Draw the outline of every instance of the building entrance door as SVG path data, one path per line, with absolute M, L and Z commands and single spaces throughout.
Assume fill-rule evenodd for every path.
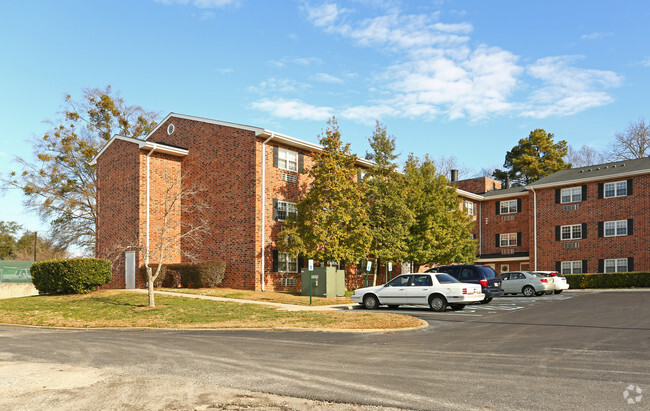
M 136 267 L 135 258 L 135 251 L 129 251 L 125 253 L 125 289 L 135 289 L 135 265 Z

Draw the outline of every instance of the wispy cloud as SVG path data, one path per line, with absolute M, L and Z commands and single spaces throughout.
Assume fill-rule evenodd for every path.
M 313 57 L 282 57 L 281 59 L 268 61 L 270 65 L 281 68 L 290 65 L 310 66 L 315 65 L 319 65 L 323 63 L 323 61 L 321 58 Z
M 650 67 L 650 56 L 647 57 L 646 57 L 641 61 L 641 65 L 642 65 L 646 67 Z
M 227 6 L 239 6 L 241 0 L 154 0 L 155 2 L 167 5 L 172 5 L 176 4 L 181 5 L 192 5 L 198 8 L 206 9 L 215 8 L 219 8 Z
M 320 82 L 332 84 L 341 84 L 345 82 L 340 78 L 330 74 L 326 73 L 318 72 L 320 73 L 317 73 L 312 76 L 313 80 Z
M 605 38 L 613 35 L 613 33 L 611 32 L 592 32 L 594 33 L 585 34 L 581 36 L 581 39 L 588 40 L 597 40 Z
M 336 108 L 320 108 L 319 113 L 335 111 L 345 117 L 359 121 L 386 116 L 433 119 L 440 117 L 451 119 L 465 118 L 474 121 L 505 115 L 541 118 L 574 114 L 581 111 L 610 103 L 612 99 L 607 90 L 621 85 L 622 77 L 612 71 L 578 68 L 576 57 L 554 56 L 540 58 L 532 65 L 521 65 L 519 56 L 503 48 L 472 42 L 473 25 L 466 22 L 445 23 L 440 21 L 440 13 L 404 15 L 397 6 L 387 7 L 380 15 L 358 19 L 355 10 L 343 8 L 331 1 L 314 5 L 306 1 L 302 7 L 309 22 L 325 32 L 348 40 L 360 47 L 374 48 L 384 54 L 392 54 L 390 60 L 398 62 L 387 65 L 370 79 L 370 89 L 374 95 L 379 97 L 360 105 Z M 602 38 L 612 33 L 593 33 L 582 36 L 586 39 Z M 335 80 L 324 73 L 311 76 L 315 80 Z M 294 110 L 273 110 L 278 115 L 293 115 Z M 294 105 L 316 108 L 302 101 L 289 100 Z M 285 65 L 291 60 L 286 58 L 276 62 L 279 66 Z M 642 64 L 650 66 L 650 57 Z
M 288 118 L 296 120 L 303 120 L 324 121 L 331 117 L 334 113 L 334 109 L 330 107 L 320 107 L 312 105 L 296 99 L 292 100 L 280 99 L 263 99 L 251 104 L 252 108 L 266 112 L 276 117 L 283 118 Z
M 271 77 L 271 78 L 261 82 L 257 85 L 248 87 L 248 91 L 261 94 L 288 93 L 301 91 L 310 88 L 311 85 L 291 79 Z
M 215 71 L 220 74 L 229 74 L 234 72 L 234 69 L 232 68 L 219 68 L 215 69 Z

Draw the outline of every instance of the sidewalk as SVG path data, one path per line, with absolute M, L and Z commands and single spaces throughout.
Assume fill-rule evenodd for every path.
M 155 295 L 179 296 L 183 297 L 215 301 L 240 303 L 245 304 L 253 304 L 270 306 L 287 311 L 331 311 L 350 310 L 356 305 L 355 303 L 325 306 L 309 306 L 286 304 L 270 302 L 249 300 L 237 299 L 212 296 L 208 296 L 195 294 L 163 291 L 155 291 Z M 144 289 L 129 289 L 123 291 L 128 291 L 147 294 L 148 290 Z

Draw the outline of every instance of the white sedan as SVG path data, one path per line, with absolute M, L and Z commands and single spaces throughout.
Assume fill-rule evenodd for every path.
M 536 271 L 532 274 L 539 274 L 546 275 L 548 278 L 554 280 L 552 281 L 554 288 L 553 292 L 556 294 L 560 294 L 563 290 L 567 290 L 570 287 L 565 277 L 560 273 L 556 271 Z M 551 292 L 546 292 L 549 293 Z
M 386 305 L 390 308 L 395 308 L 401 305 L 428 305 L 433 311 L 444 312 L 447 306 L 454 310 L 462 310 L 466 304 L 482 301 L 485 297 L 479 284 L 461 283 L 450 275 L 442 273 L 423 273 L 419 274 L 403 274 L 383 285 L 363 288 L 355 290 L 351 298 L 354 302 L 362 304 L 366 309 L 374 309 L 381 305 Z

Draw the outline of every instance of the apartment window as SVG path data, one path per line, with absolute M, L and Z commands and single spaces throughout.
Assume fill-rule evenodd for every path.
M 501 201 L 500 204 L 500 214 L 506 214 L 517 213 L 517 200 L 510 200 L 508 201 Z
M 298 272 L 298 260 L 297 256 L 291 255 L 290 253 L 282 252 L 278 252 L 278 272 Z
M 574 225 L 561 226 L 561 240 L 582 239 L 582 224 L 577 224 Z
M 626 272 L 628 271 L 628 258 L 620 258 L 618 259 L 605 259 L 605 273 Z
M 292 215 L 297 215 L 296 204 L 291 202 L 282 201 L 278 200 L 277 203 L 277 220 L 284 220 L 288 217 Z
M 279 168 L 297 172 L 298 170 L 298 153 L 293 151 L 287 150 L 282 148 L 278 148 L 278 166 Z
M 517 246 L 517 233 L 510 233 L 506 234 L 501 234 L 500 237 L 500 247 Z
M 582 261 L 578 260 L 579 261 L 565 261 L 561 262 L 561 273 L 564 274 L 581 274 L 582 272 Z
M 604 186 L 604 197 L 609 198 L 623 196 L 627 196 L 627 185 L 628 185 L 627 181 L 617 181 L 619 182 L 605 183 Z
M 474 202 L 466 200 L 464 200 L 464 209 L 468 215 L 476 215 L 476 206 Z
M 561 203 L 566 203 L 577 202 L 582 201 L 582 187 L 572 187 L 574 188 L 561 189 Z
M 604 237 L 622 236 L 626 236 L 628 233 L 628 220 L 619 220 L 617 221 L 608 221 L 604 223 Z

